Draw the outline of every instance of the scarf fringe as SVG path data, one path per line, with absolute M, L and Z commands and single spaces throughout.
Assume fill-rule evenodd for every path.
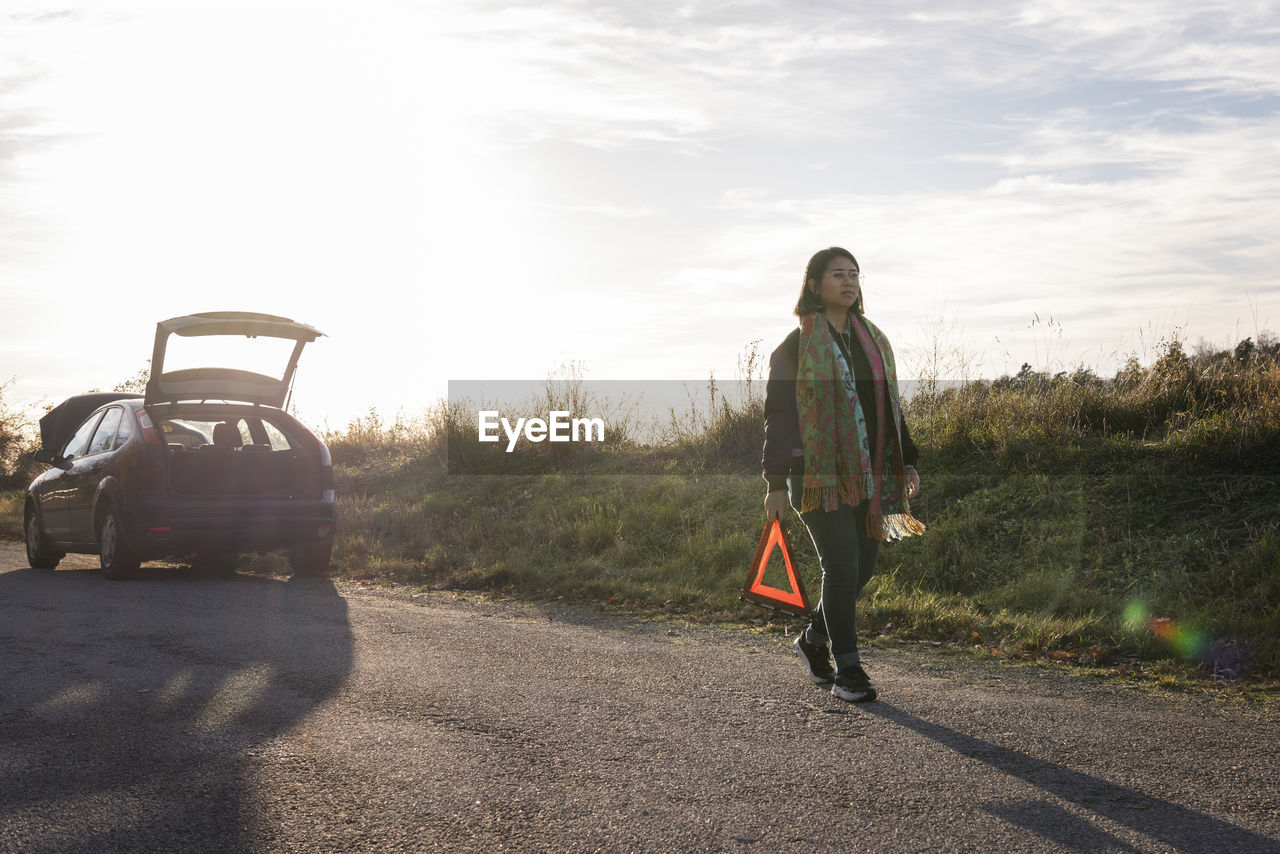
M 892 542 L 912 536 L 923 535 L 926 531 L 926 526 L 907 511 L 877 517 L 869 512 L 867 519 L 867 533 L 869 539 Z M 851 501 L 846 500 L 842 492 L 834 486 L 806 486 L 802 492 L 801 513 L 819 509 L 830 511 L 837 509 L 842 501 L 854 507 L 861 503 L 861 498 Z
M 923 535 L 927 527 L 908 512 L 890 514 L 877 518 L 868 515 L 868 536 L 873 539 L 891 542 L 915 535 Z
M 801 512 L 807 512 L 821 508 L 826 511 L 835 510 L 842 503 L 855 507 L 867 498 L 864 477 L 859 475 L 839 477 L 834 485 L 816 485 L 804 484 L 801 501 Z

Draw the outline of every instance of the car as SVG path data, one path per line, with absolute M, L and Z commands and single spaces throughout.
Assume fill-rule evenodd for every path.
M 103 575 L 112 580 L 134 577 L 143 561 L 182 555 L 232 574 L 240 552 L 285 552 L 295 575 L 324 575 L 328 571 L 336 525 L 334 478 L 330 452 L 324 443 L 285 410 L 303 346 L 324 335 L 317 329 L 282 316 L 226 311 L 187 315 L 158 322 L 149 376 L 144 394 L 112 392 L 78 395 L 65 400 L 40 419 L 41 447 L 34 459 L 49 466 L 26 490 L 24 521 L 28 561 L 33 568 L 54 569 L 66 553 L 98 554 Z M 289 355 L 281 377 L 238 368 L 200 367 L 165 371 L 171 336 L 200 345 L 216 340 L 243 350 L 239 338 L 271 341 Z

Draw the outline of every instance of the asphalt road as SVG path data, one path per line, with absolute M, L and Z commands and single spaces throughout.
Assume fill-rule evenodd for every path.
M 570 609 L 369 591 L 330 583 L 247 576 L 219 581 L 164 567 L 135 582 L 106 582 L 87 558 L 70 557 L 57 572 L 29 570 L 19 544 L 0 543 L 0 850 L 7 852 L 356 851 L 1097 851 L 1280 852 L 1280 719 L 1275 708 L 1193 694 L 1161 696 L 1051 670 L 1022 669 L 920 651 L 873 650 L 866 664 L 883 697 L 879 703 L 850 707 L 808 683 L 785 641 L 720 629 L 604 617 Z

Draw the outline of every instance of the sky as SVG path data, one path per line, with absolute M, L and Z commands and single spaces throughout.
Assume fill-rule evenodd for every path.
M 1280 326 L 1280 2 L 1026 2 L 538 2 L 188 2 L 8 0 L 0 11 L 0 378 L 5 403 L 37 406 L 131 378 L 146 364 L 157 320 L 200 311 L 241 310 L 283 314 L 326 332 L 301 358 L 293 404 L 311 426 L 337 428 L 372 408 L 411 418 L 444 395 L 449 380 L 537 380 L 575 364 L 591 381 L 732 378 L 749 346 L 768 352 L 787 334 L 807 257 L 827 245 L 847 246 L 861 262 L 866 311 L 893 340 L 904 377 L 932 371 L 952 379 L 1089 366 L 1107 375 L 1131 355 L 1148 364 L 1170 337 L 1222 347 Z

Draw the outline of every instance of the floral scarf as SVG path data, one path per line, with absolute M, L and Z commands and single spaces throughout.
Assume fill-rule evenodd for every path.
M 907 497 L 899 428 L 901 415 L 893 351 L 886 337 L 871 321 L 851 312 L 848 320 L 870 363 L 878 416 L 875 447 L 871 448 L 863 408 L 859 401 L 853 371 L 841 351 L 821 311 L 802 316 L 796 390 L 805 463 L 801 512 L 817 509 L 835 510 L 842 501 L 852 507 L 868 500 L 867 535 L 876 540 L 892 540 L 923 533 L 926 527 L 911 515 Z

